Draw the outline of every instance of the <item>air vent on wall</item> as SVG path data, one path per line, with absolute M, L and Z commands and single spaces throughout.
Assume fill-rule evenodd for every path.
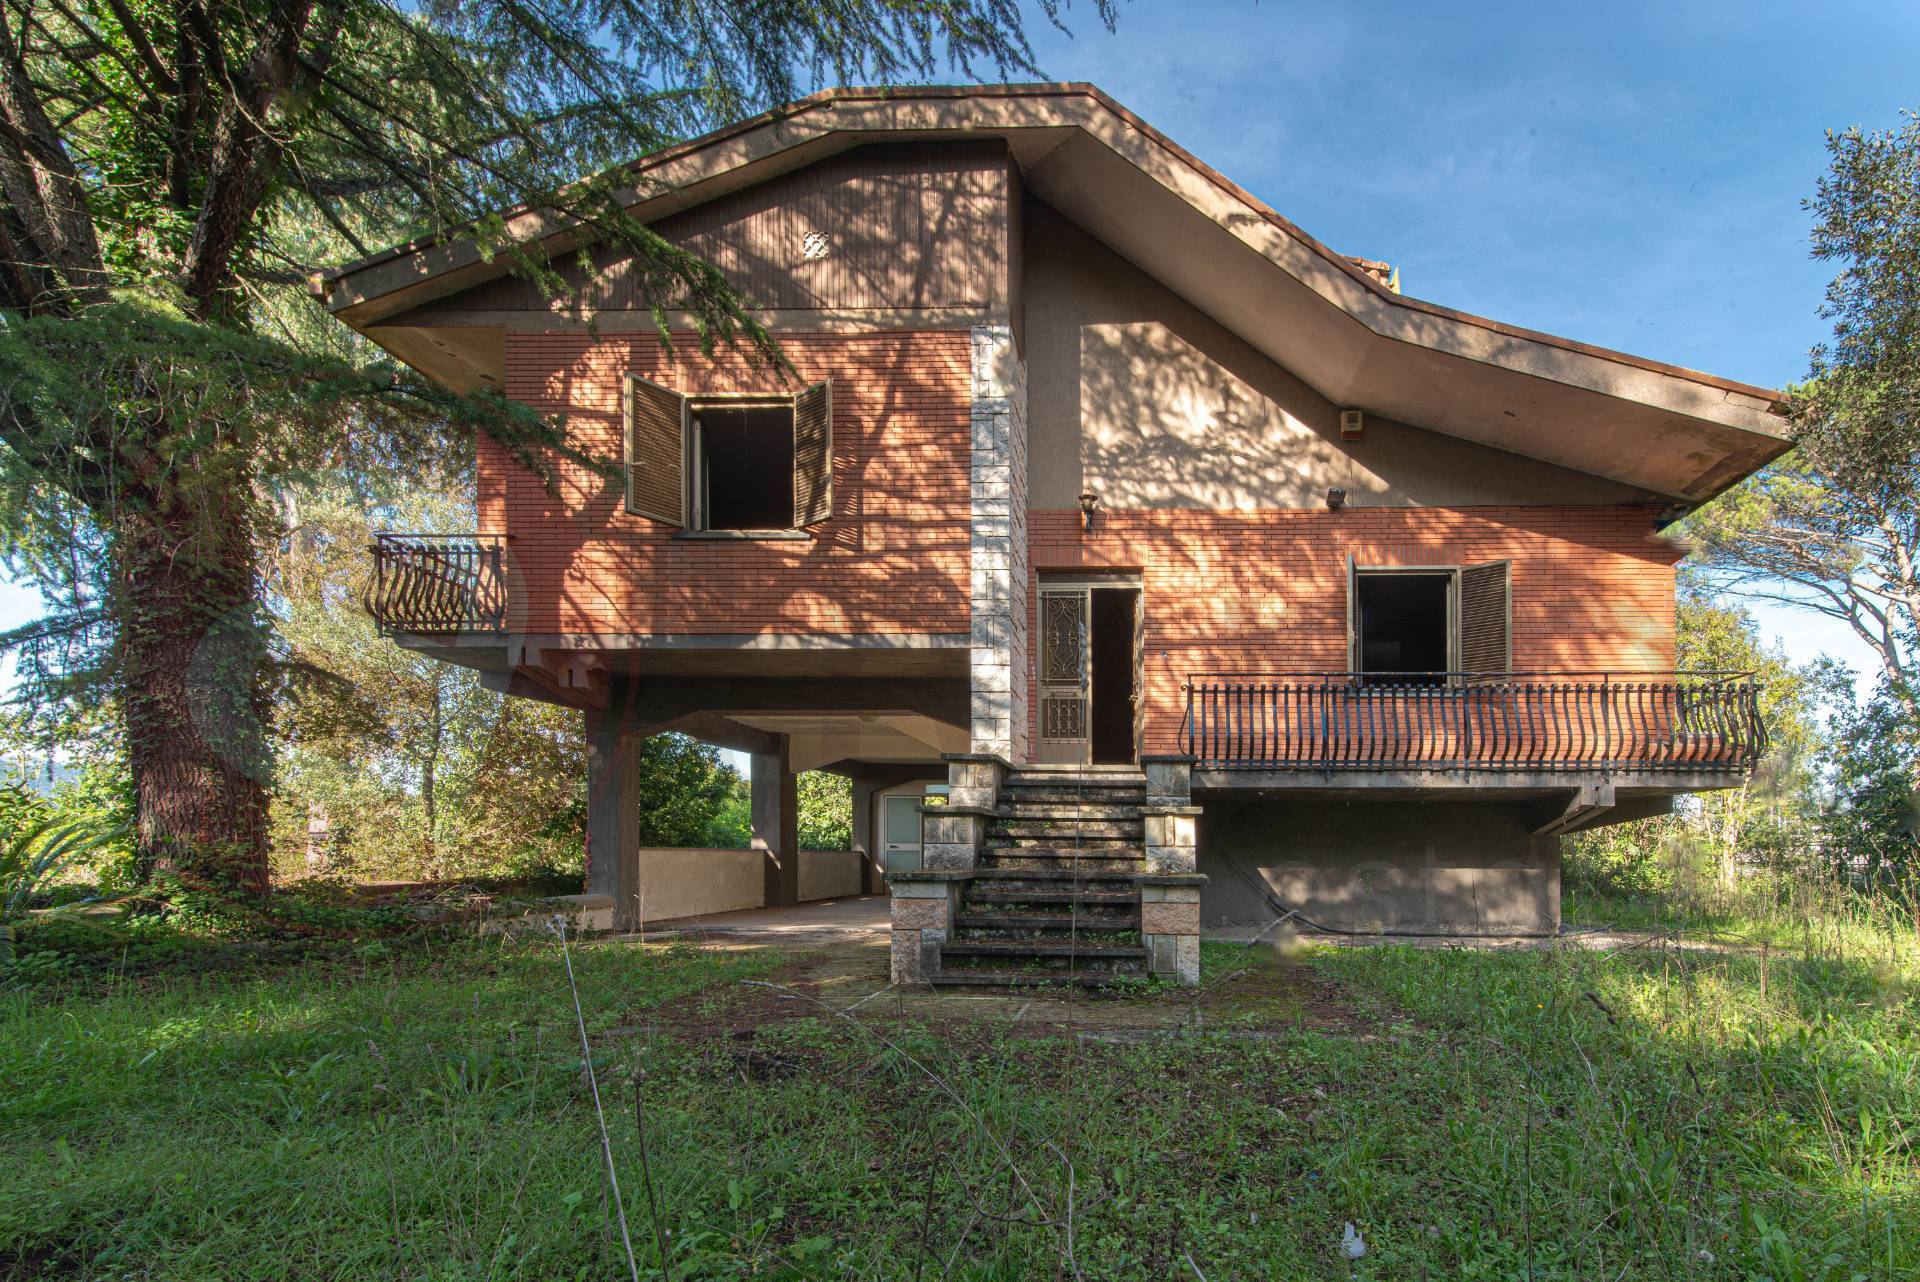
M 804 234 L 802 247 L 804 259 L 810 261 L 822 260 L 829 256 L 831 245 L 828 235 L 824 232 L 811 231 Z

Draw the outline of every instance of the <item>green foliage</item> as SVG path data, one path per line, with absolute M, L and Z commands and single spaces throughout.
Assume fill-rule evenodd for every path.
M 0 845 L 0 968 L 11 967 L 15 960 L 15 932 L 57 878 L 72 865 L 98 858 L 102 847 L 124 843 L 126 830 L 104 831 L 84 823 L 59 824 L 50 816 L 30 821 L 8 833 Z M 70 900 L 42 909 L 41 913 L 59 913 L 75 910 L 87 901 Z
M 852 782 L 844 776 L 809 770 L 798 775 L 798 841 L 802 849 L 819 850 L 848 850 L 852 844 Z
M 1201 962 L 1214 990 L 1138 994 L 1044 1011 L 1031 995 L 964 1005 L 905 993 L 842 1017 L 738 982 L 767 976 L 779 958 L 761 950 L 576 943 L 571 956 L 642 1276 L 661 1276 L 644 1188 L 653 1187 L 676 1278 L 1116 1278 L 1539 1279 L 1902 1278 L 1920 1268 L 1912 1119 L 1920 1114 L 1920 961 L 1913 935 L 1808 920 L 1809 945 L 1529 950 L 1322 948 L 1244 979 L 1246 950 L 1209 942 Z M 380 939 L 261 968 L 219 963 L 229 944 L 126 979 L 92 966 L 36 993 L 0 994 L 0 1114 L 13 1160 L 0 1170 L 0 1259 L 16 1272 L 156 1278 L 311 1276 L 612 1277 L 627 1269 L 603 1186 L 566 981 L 552 941 L 530 938 L 412 949 Z M 884 982 L 870 949 L 833 955 L 834 986 Z M 1344 1222 L 1364 1232 L 1367 1255 L 1350 1263 L 1338 1251 Z M 635 1100 L 644 1102 L 648 1167 L 643 1179 Z
M 1835 716 L 1829 753 L 1831 804 L 1822 817 L 1822 856 L 1834 872 L 1867 885 L 1888 886 L 1920 880 L 1920 815 L 1916 815 L 1916 758 L 1920 751 L 1898 701 L 1883 696 L 1854 706 L 1849 689 Z
M 1838 267 L 1821 312 L 1833 324 L 1833 339 L 1814 351 L 1809 381 L 1790 396 L 1795 449 L 1790 455 L 1689 518 L 1687 532 L 1701 547 L 1703 563 L 1718 585 L 1823 614 L 1848 626 L 1876 655 L 1880 666 L 1873 699 L 1890 704 L 1891 714 L 1866 713 L 1878 734 L 1904 740 L 1909 761 L 1920 738 L 1920 690 L 1911 671 L 1920 634 L 1920 351 L 1920 118 L 1909 116 L 1892 132 L 1845 131 L 1827 136 L 1829 166 L 1811 201 L 1813 256 Z
M 91 759 L 43 792 L 17 777 L 0 782 L 0 842 L 12 842 L 31 830 L 75 830 L 92 834 L 92 840 L 35 892 L 36 902 L 82 897 L 89 892 L 110 895 L 130 889 L 133 883 L 132 802 L 124 775 L 111 761 Z
M 338 480 L 288 488 L 281 506 L 290 532 L 270 553 L 265 581 L 285 671 L 272 828 L 275 864 L 284 877 L 326 872 L 369 880 L 581 873 L 586 753 L 577 712 L 486 690 L 476 672 L 391 644 L 357 604 L 372 585 L 366 549 L 377 526 L 395 521 L 418 530 L 442 530 L 465 520 L 466 498 L 451 484 L 443 496 L 399 486 L 349 486 Z
M 1736 879 L 1752 868 L 1795 869 L 1809 867 L 1809 852 L 1818 837 L 1821 800 L 1816 791 L 1818 763 L 1825 746 L 1818 720 L 1818 705 L 1829 687 L 1816 671 L 1795 667 L 1780 650 L 1762 646 L 1750 613 L 1714 599 L 1696 574 L 1684 575 L 1677 610 L 1677 661 L 1682 669 L 1754 673 L 1760 685 L 1760 710 L 1769 748 L 1751 778 L 1739 788 L 1680 798 L 1674 815 L 1599 828 L 1562 838 L 1563 882 L 1573 890 L 1630 897 L 1678 894 Z
M 639 755 L 640 845 L 697 847 L 710 844 L 716 832 L 716 820 L 727 811 L 744 785 L 739 772 L 725 762 L 717 749 L 681 734 L 654 735 L 642 742 Z

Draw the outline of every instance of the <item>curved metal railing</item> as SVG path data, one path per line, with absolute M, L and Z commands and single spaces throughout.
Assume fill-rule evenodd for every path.
M 365 605 L 384 633 L 436 634 L 504 631 L 507 602 L 504 560 L 506 536 L 497 534 L 458 535 L 378 534 L 374 542 L 375 576 Z
M 1201 770 L 1727 771 L 1750 771 L 1766 745 L 1758 705 L 1758 686 L 1751 673 L 1712 672 L 1408 673 L 1299 672 L 1295 673 L 1196 673 L 1186 683 L 1185 747 Z

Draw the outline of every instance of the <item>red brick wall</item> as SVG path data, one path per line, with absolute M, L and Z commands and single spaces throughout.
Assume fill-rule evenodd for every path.
M 812 542 L 674 541 L 675 528 L 624 511 L 621 486 L 583 468 L 564 463 L 555 494 L 493 443 L 482 441 L 477 464 L 480 529 L 512 534 L 511 553 L 520 575 L 513 626 L 530 633 L 963 633 L 969 629 L 968 573 L 970 336 L 963 331 L 784 336 L 782 345 L 804 383 L 831 377 L 834 385 L 834 517 L 812 528 Z M 541 411 L 566 413 L 583 445 L 617 459 L 621 452 L 620 381 L 630 371 L 687 392 L 778 391 L 779 384 L 736 357 L 704 358 L 690 335 L 676 335 L 679 364 L 671 363 L 655 337 L 510 332 L 506 350 L 507 394 Z
M 1633 507 L 1363 509 L 1303 511 L 1124 510 L 1099 513 L 1094 531 L 1083 535 L 1079 511 L 1038 510 L 1028 513 L 1034 589 L 1044 571 L 1098 568 L 1136 570 L 1143 576 L 1146 752 L 1179 752 L 1183 680 L 1196 671 L 1315 671 L 1347 669 L 1346 576 L 1349 553 L 1363 565 L 1459 565 L 1510 559 L 1514 670 L 1661 670 L 1674 663 L 1674 548 L 1651 538 L 1655 507 Z M 1029 699 L 1031 734 L 1037 743 L 1037 690 Z M 1039 626 L 1029 613 L 1036 650 Z M 1029 610 L 1037 610 L 1037 592 L 1030 592 Z

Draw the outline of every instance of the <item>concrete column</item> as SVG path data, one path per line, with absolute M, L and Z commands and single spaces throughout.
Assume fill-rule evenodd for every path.
M 781 734 L 776 751 L 751 754 L 751 824 L 753 849 L 763 852 L 763 904 L 769 907 L 788 906 L 799 902 L 799 876 L 797 818 L 797 774 L 791 769 L 789 739 Z
M 971 750 L 1021 762 L 1027 757 L 1028 595 L 1026 416 L 1026 369 L 1007 326 L 976 326 L 971 333 L 972 374 L 970 490 L 971 651 Z
M 627 728 L 624 717 L 590 711 L 586 715 L 588 789 L 586 831 L 587 893 L 611 897 L 614 905 L 615 929 L 631 929 L 639 922 L 640 910 L 638 752 L 641 737 Z
M 880 787 L 868 780 L 856 777 L 851 782 L 852 830 L 852 848 L 861 864 L 861 894 L 885 893 L 882 845 L 874 826 L 875 799 Z

